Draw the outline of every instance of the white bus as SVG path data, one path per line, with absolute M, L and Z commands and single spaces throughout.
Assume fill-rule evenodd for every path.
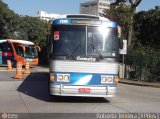
M 51 27 L 50 38 L 48 42 L 49 67 L 50 71 L 49 88 L 49 92 L 51 95 L 62 96 L 76 96 L 99 97 L 111 97 L 116 95 L 117 91 L 117 86 L 119 78 L 118 75 L 118 64 L 119 50 L 117 34 L 117 23 L 113 22 L 106 18 L 96 16 L 88 15 L 64 15 L 52 21 Z

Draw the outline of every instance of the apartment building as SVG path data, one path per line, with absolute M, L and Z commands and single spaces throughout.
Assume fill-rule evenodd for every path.
M 36 15 L 37 18 L 48 21 L 51 20 L 52 20 L 59 16 L 59 14 L 49 13 L 45 11 L 38 11 Z
M 80 14 L 89 14 L 94 15 L 101 16 L 101 15 L 105 9 L 110 9 L 111 0 L 94 0 L 90 1 L 83 3 L 80 4 Z

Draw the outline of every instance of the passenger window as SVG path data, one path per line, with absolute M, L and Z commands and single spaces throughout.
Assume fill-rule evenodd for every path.
M 0 46 L 0 51 L 9 52 L 11 52 L 12 51 L 11 44 L 7 43 L 1 43 Z

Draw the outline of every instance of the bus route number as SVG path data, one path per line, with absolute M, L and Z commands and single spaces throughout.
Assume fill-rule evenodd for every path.
M 63 24 L 68 24 L 68 20 L 60 20 L 60 23 Z

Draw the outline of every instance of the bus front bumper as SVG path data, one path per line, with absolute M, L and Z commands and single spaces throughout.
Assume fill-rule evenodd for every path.
M 86 86 L 70 85 L 62 85 L 64 84 L 58 85 L 53 85 L 51 84 L 49 88 L 50 88 L 50 93 L 51 95 L 64 96 L 77 96 L 92 97 L 112 97 L 116 95 L 117 93 L 116 94 L 117 90 L 117 87 L 103 86 Z

